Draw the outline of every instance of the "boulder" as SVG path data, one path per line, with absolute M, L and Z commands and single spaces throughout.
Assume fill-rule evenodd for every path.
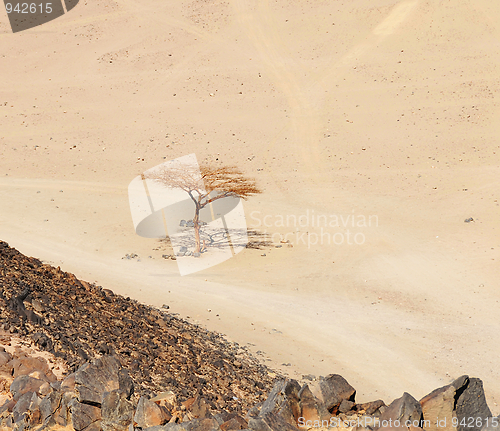
M 26 392 L 20 396 L 15 405 L 12 412 L 13 422 L 16 423 L 22 421 L 26 416 L 29 408 L 31 404 L 32 396 L 37 394 L 33 392 Z
M 220 424 L 220 428 L 222 431 L 226 431 L 241 430 L 247 429 L 248 423 L 241 417 L 237 415 L 236 416 Z
M 357 411 L 365 413 L 366 415 L 370 415 L 379 416 L 378 414 L 383 407 L 386 407 L 384 401 L 380 400 L 370 402 L 357 405 Z
M 248 425 L 248 429 L 255 431 L 296 431 L 299 429 L 295 426 L 287 422 L 281 417 L 277 415 L 273 414 L 267 415 L 265 420 L 261 417 L 256 418 L 252 417 L 249 420 Z
M 318 399 L 314 395 L 306 383 L 300 390 L 298 394 L 299 400 L 300 412 L 300 416 L 304 422 L 311 421 L 314 423 L 314 421 L 318 421 L 329 420 L 330 415 L 323 403 Z
M 452 384 L 436 389 L 424 397 L 420 401 L 426 431 L 453 431 L 456 429 L 452 423 L 454 412 L 455 397 L 456 389 Z
M 261 418 L 269 424 L 274 421 L 275 416 L 283 420 L 282 421 L 295 427 L 300 416 L 300 410 L 298 394 L 301 388 L 297 381 L 292 379 L 286 379 L 276 382 L 266 401 L 263 404 L 260 410 L 259 417 Z
M 213 418 L 210 412 L 209 407 L 204 399 L 198 395 L 195 397 L 193 397 L 183 402 L 182 405 L 185 407 L 190 420 L 194 419 L 198 419 Z
M 380 424 L 389 423 L 389 426 L 383 426 L 379 429 L 396 428 L 407 428 L 410 424 L 414 426 L 418 425 L 422 425 L 422 408 L 419 402 L 409 394 L 405 392 L 402 397 L 395 400 L 391 403 L 380 417 Z
M 500 416 L 496 416 L 498 417 L 491 417 L 486 420 L 481 431 L 499 431 L 500 429 Z
M 91 404 L 96 406 L 100 406 L 105 392 L 110 392 L 114 390 L 120 389 L 119 378 L 119 373 L 121 366 L 118 360 L 112 356 L 103 356 L 81 366 L 75 373 L 75 392 L 80 403 Z
M 320 387 L 326 409 L 333 413 L 337 413 L 339 407 L 343 400 L 351 401 L 354 402 L 356 391 L 343 377 L 337 374 L 331 374 L 320 380 Z
M 64 379 L 61 384 L 60 389 L 63 392 L 70 391 L 74 391 L 75 389 L 75 373 L 72 373 L 67 376 Z
M 70 409 L 71 423 L 75 431 L 83 431 L 81 430 L 90 431 L 100 431 L 101 409 L 92 405 L 81 403 L 76 399 L 73 399 L 69 405 Z
M 126 393 L 119 390 L 116 390 L 111 392 L 106 392 L 103 397 L 101 408 L 101 425 L 102 431 L 127 431 L 133 419 L 134 413 L 134 406 L 126 397 Z
M 24 394 L 28 392 L 36 392 L 44 382 L 43 380 L 37 379 L 26 375 L 22 375 L 15 378 L 10 387 L 10 391 L 13 395 L 13 399 L 17 401 Z
M 42 399 L 40 403 L 41 421 L 42 423 L 46 424 L 52 419 L 54 414 L 61 404 L 62 395 L 59 391 L 54 391 Z
M 40 378 L 49 382 L 55 382 L 57 379 L 51 370 L 47 362 L 44 358 L 40 357 L 20 357 L 12 360 L 13 374 L 14 378 L 21 375 L 28 375 L 34 372 L 40 372 Z
M 480 431 L 486 422 L 486 419 L 493 417 L 486 401 L 482 381 L 477 378 L 469 378 L 467 384 L 456 390 L 456 404 L 455 411 L 458 422 L 457 431 Z M 460 379 L 467 380 L 462 378 L 468 376 L 464 376 Z
M 144 396 L 142 396 L 139 401 L 137 408 L 133 417 L 134 425 L 141 428 L 146 428 L 159 425 L 164 425 L 170 418 L 165 409 L 163 409 L 158 405 Z

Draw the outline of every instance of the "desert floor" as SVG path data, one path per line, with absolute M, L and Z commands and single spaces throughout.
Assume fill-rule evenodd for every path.
M 218 0 L 115 0 L 81 1 L 74 10 L 42 26 L 12 35 L 5 11 L 0 15 L 0 238 L 23 252 L 120 293 L 159 307 L 167 303 L 172 311 L 251 348 L 270 365 L 290 375 L 341 373 L 357 390 L 359 402 L 380 398 L 388 402 L 407 391 L 417 398 L 463 374 L 482 378 L 493 414 L 500 414 L 500 326 L 498 321 L 500 293 L 500 104 L 500 4 L 489 0 L 354 0 L 350 1 Z M 175 261 L 162 259 L 158 240 L 138 237 L 132 224 L 127 193 L 128 182 L 149 167 L 194 152 L 201 164 L 238 166 L 265 191 L 244 203 L 248 227 L 273 235 L 274 243 L 259 250 L 249 249 L 215 267 L 181 278 Z M 321 228 L 313 224 L 311 215 L 343 218 L 347 226 Z M 311 216 L 302 226 L 279 226 L 280 216 Z M 287 233 L 294 247 L 274 248 Z M 141 259 L 121 259 L 126 253 L 137 253 Z M 372 225 L 357 225 L 365 217 Z

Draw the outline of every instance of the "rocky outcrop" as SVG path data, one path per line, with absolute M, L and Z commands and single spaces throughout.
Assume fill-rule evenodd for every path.
M 203 388 L 203 397 L 211 409 L 227 409 L 245 414 L 250 407 L 265 400 L 265 394 L 272 388 L 274 375 L 238 344 L 228 342 L 220 335 L 188 323 L 166 312 L 167 308 L 157 309 L 139 303 L 135 300 L 117 295 L 110 290 L 79 280 L 73 275 L 23 255 L 0 240 L 0 309 L 2 316 L 0 328 L 30 340 L 42 349 L 65 361 L 72 372 L 94 358 L 104 355 L 112 355 L 122 364 L 134 383 L 135 392 L 131 395 L 136 404 L 141 396 L 151 397 L 155 394 L 171 390 L 185 399 L 196 396 Z M 76 390 L 80 399 L 97 405 L 100 401 L 93 397 L 91 388 L 87 389 L 77 382 Z M 26 363 L 22 366 L 13 364 L 16 375 L 29 374 L 25 368 L 39 365 Z M 0 351 L 0 375 L 2 375 L 2 364 L 10 361 Z M 115 376 L 112 385 L 106 389 L 111 391 L 117 388 Z M 55 378 L 45 373 L 47 382 L 51 383 Z M 118 386 L 125 390 L 118 375 Z M 13 382 L 8 377 L 7 387 Z M 4 370 L 7 375 L 13 370 Z
M 393 428 L 418 431 L 498 431 L 500 420 L 492 417 L 480 379 L 461 376 L 449 385 L 434 390 L 419 401 L 406 392 L 387 406 L 382 400 L 356 404 L 356 391 L 343 376 L 334 373 L 319 379 L 319 393 L 304 384 L 272 374 L 237 345 L 227 343 L 218 335 L 202 330 L 165 313 L 78 280 L 74 276 L 24 256 L 0 241 L 0 310 L 2 318 L 0 329 L 28 340 L 66 362 L 69 371 L 57 378 L 46 359 L 8 352 L 0 346 L 0 393 L 5 401 L 0 407 L 0 429 L 43 431 L 59 426 L 79 431 L 224 431 L 242 430 L 263 431 L 326 430 L 335 427 L 387 431 Z

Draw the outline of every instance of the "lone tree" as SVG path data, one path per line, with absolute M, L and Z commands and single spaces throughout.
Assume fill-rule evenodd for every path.
M 195 207 L 195 214 L 193 220 L 195 240 L 195 252 L 199 253 L 201 249 L 200 230 L 201 226 L 200 217 L 200 211 L 209 204 L 217 200 L 227 198 L 241 198 L 245 200 L 250 196 L 261 192 L 253 179 L 246 178 L 238 168 L 230 166 L 216 167 L 201 166 L 200 168 L 193 166 L 179 165 L 161 169 L 144 177 L 156 181 L 169 188 L 176 189 L 181 189 L 187 193 L 194 203 Z

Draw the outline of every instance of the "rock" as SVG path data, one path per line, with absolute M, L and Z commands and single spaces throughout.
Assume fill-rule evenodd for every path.
M 71 423 L 73 427 L 76 431 L 81 431 L 85 429 L 85 431 L 92 431 L 95 429 L 99 431 L 100 429 L 101 409 L 92 405 L 80 403 L 77 399 L 73 399 L 69 405 L 70 409 Z
M 186 246 L 181 246 L 179 250 L 180 253 L 186 253 L 188 250 Z
M 40 409 L 41 399 L 35 394 L 33 394 L 31 400 L 30 405 L 28 409 L 27 416 L 24 421 L 27 423 L 28 427 L 32 428 L 37 425 L 41 423 L 41 413 Z
M 395 400 L 390 404 L 380 417 L 380 423 L 386 421 L 393 425 L 388 426 L 390 427 L 384 426 L 379 429 L 394 428 L 405 428 L 411 424 L 415 427 L 418 425 L 422 426 L 422 408 L 419 402 L 409 394 L 405 392 L 402 397 Z
M 379 412 L 381 407 L 386 407 L 385 402 L 381 400 L 378 400 L 374 401 L 357 405 L 357 409 L 358 411 L 362 411 L 367 415 L 372 415 L 379 416 L 376 414 L 378 410 Z
M 458 389 L 456 394 L 458 397 L 456 403 L 456 416 L 458 420 L 457 431 L 480 431 L 486 422 L 486 419 L 492 416 L 491 412 L 487 404 L 483 388 L 483 384 L 481 380 L 477 378 L 470 378 L 466 386 Z
M 499 431 L 500 429 L 500 416 L 496 416 L 498 417 L 489 417 L 481 430 L 482 431 Z
M 204 399 L 198 395 L 189 399 L 182 403 L 191 419 L 198 419 L 213 418 L 209 410 L 209 407 Z
M 26 375 L 22 375 L 15 378 L 10 387 L 10 391 L 13 395 L 13 399 L 17 401 L 22 395 L 28 392 L 36 392 L 44 382 L 44 381 Z
M 50 419 L 52 419 L 53 415 L 60 406 L 61 404 L 62 395 L 60 392 L 54 391 L 47 396 L 42 399 L 40 403 L 41 422 L 45 424 L 49 422 Z
M 343 377 L 337 374 L 331 374 L 320 381 L 320 387 L 326 409 L 332 413 L 336 413 L 342 401 L 345 400 L 354 402 L 356 391 Z
M 50 382 L 55 382 L 57 379 L 50 369 L 47 362 L 44 358 L 38 357 L 22 357 L 13 359 L 12 363 L 14 375 L 12 376 L 16 377 L 22 375 L 28 375 L 33 372 L 40 372 L 43 380 Z
M 247 429 L 248 423 L 240 416 L 237 415 L 232 418 L 220 424 L 220 428 L 222 431 L 226 431 L 241 430 Z
M 101 425 L 102 431 L 127 431 L 133 419 L 134 413 L 134 406 L 126 397 L 126 393 L 120 390 L 116 390 L 111 392 L 106 392 L 103 397 L 101 408 Z
M 0 370 L 3 371 L 4 371 L 4 366 L 12 360 L 12 357 L 8 352 L 2 351 L 0 353 Z M 5 370 L 9 369 L 9 373 L 12 369 L 12 365 L 10 364 Z
M 53 419 L 58 425 L 65 426 L 71 423 L 71 408 L 72 404 L 76 401 L 76 394 L 73 392 L 64 392 L 61 398 L 60 405 L 53 414 Z
M 24 419 L 28 411 L 31 402 L 32 396 L 36 393 L 32 392 L 26 392 L 20 396 L 15 405 L 12 412 L 13 422 L 16 423 Z
M 63 392 L 70 391 L 74 391 L 75 389 L 75 373 L 71 373 L 63 380 L 59 389 Z
M 112 356 L 104 356 L 81 366 L 75 373 L 75 390 L 79 402 L 93 405 L 100 406 L 104 393 L 119 389 L 119 371 L 121 366 L 117 359 Z
M 186 220 L 182 219 L 184 220 L 181 220 L 179 226 L 184 227 L 186 224 Z
M 194 420 L 177 424 L 176 423 L 168 424 L 164 426 L 156 426 L 143 429 L 143 431 L 221 431 L 220 427 L 215 419 L 207 419 L 199 420 Z
M 266 420 L 260 417 L 256 418 L 250 418 L 248 424 L 248 429 L 255 431 L 297 431 L 297 427 L 287 422 L 279 416 L 271 414 L 266 417 Z
M 346 413 L 350 411 L 355 405 L 355 403 L 353 401 L 343 400 L 340 405 L 338 411 L 341 413 Z
M 154 426 L 159 425 L 163 425 L 170 419 L 163 409 L 159 405 L 143 396 L 142 396 L 139 401 L 138 405 L 133 418 L 134 426 L 137 426 L 141 428 L 145 428 Z
M 300 416 L 305 422 L 310 421 L 316 421 L 329 420 L 330 415 L 323 403 L 314 396 L 307 384 L 305 384 L 300 390 L 298 394 L 299 400 L 300 411 Z
M 122 367 L 119 371 L 118 376 L 119 390 L 122 391 L 127 399 L 131 399 L 130 398 L 134 392 L 134 386 L 133 381 L 129 375 L 128 370 Z
M 263 404 L 258 417 L 261 417 L 269 426 L 273 422 L 275 417 L 280 419 L 284 422 L 289 424 L 294 427 L 296 426 L 300 413 L 299 399 L 298 394 L 300 390 L 300 386 L 296 380 L 285 379 L 277 382 L 266 400 Z
M 426 431 L 454 431 L 456 428 L 452 425 L 452 421 L 454 413 L 455 396 L 456 388 L 452 385 L 447 385 L 433 391 L 421 399 L 420 403 L 422 407 L 423 416 Z
M 176 397 L 175 393 L 171 391 L 166 391 L 168 392 L 163 392 L 158 394 L 154 397 L 149 400 L 160 405 L 163 405 L 167 407 L 167 409 L 172 409 L 174 406 L 176 401 Z

